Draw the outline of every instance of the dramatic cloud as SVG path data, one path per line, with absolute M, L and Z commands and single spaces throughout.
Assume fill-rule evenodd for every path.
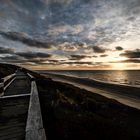
M 135 50 L 139 48 L 140 44 L 139 37 L 140 39 L 140 0 L 72 0 L 4 0 L 0 0 L 0 52 L 1 62 L 10 62 L 11 57 L 11 62 L 16 63 L 16 62 L 30 64 L 37 64 L 41 65 L 45 64 L 56 65 L 62 63 L 69 65 L 80 65 L 78 61 L 91 61 L 98 62 L 102 61 L 103 63 L 111 61 L 121 61 L 127 58 L 130 58 L 127 63 L 134 63 L 139 60 L 133 60 L 140 57 L 139 50 Z M 98 64 L 101 68 L 108 67 L 108 65 L 104 65 Z M 66 62 L 58 60 L 65 58 Z M 91 55 L 93 59 L 89 59 Z
M 129 63 L 140 63 L 140 59 L 128 59 L 126 60 L 120 62 Z
M 74 52 L 78 50 L 77 46 L 72 43 L 74 42 L 68 43 L 70 42 L 63 42 L 65 43 L 61 43 L 57 45 L 56 45 L 58 49 L 66 52 Z
M 29 61 L 25 60 L 22 58 L 18 56 L 14 55 L 10 56 L 0 57 L 0 62 L 4 62 L 13 63 L 24 63 Z
M 80 55 L 71 55 L 70 61 L 71 60 L 80 60 L 86 58 L 91 58 L 93 56 Z
M 1 63 L 2 61 L 10 63 L 26 63 L 30 62 L 31 63 L 38 64 L 42 63 L 46 61 L 50 58 L 51 58 L 52 55 L 50 54 L 38 52 L 17 52 L 15 53 L 1 57 L 0 58 Z
M 82 64 L 80 65 L 84 64 L 91 65 L 94 63 L 90 62 L 79 62 L 75 61 L 77 62 L 62 62 L 59 64 L 70 64 L 68 65 L 73 64 Z
M 93 46 L 93 49 L 95 53 L 105 53 L 106 51 L 106 49 L 102 47 L 97 46 Z
M 129 59 L 118 61 L 113 62 L 115 61 L 108 62 L 111 63 L 140 63 L 140 59 L 132 58 Z
M 114 48 L 118 51 L 122 51 L 124 49 L 122 47 L 118 46 Z
M 14 53 L 14 49 L 8 48 L 0 47 L 0 54 L 10 54 Z
M 23 57 L 27 59 L 40 58 L 48 58 L 52 56 L 49 54 L 38 52 L 18 52 L 20 53 L 16 53 L 16 55 Z
M 140 58 L 140 49 L 136 49 L 138 50 L 131 51 L 127 51 L 124 53 L 122 53 L 119 55 L 125 57 L 130 58 Z
M 28 35 L 24 33 L 12 32 L 0 32 L 1 35 L 7 38 L 15 41 L 19 41 L 31 47 L 44 48 L 48 49 L 52 47 L 51 46 L 49 43 L 43 42 L 29 38 L 29 36 Z
M 60 26 L 57 25 L 55 26 L 49 27 L 48 31 L 48 35 L 60 35 L 62 33 L 66 33 L 66 32 L 74 35 L 79 33 L 83 31 L 83 26 L 81 25 L 72 25 L 74 26 L 66 25 L 58 25 Z
M 104 55 L 100 55 L 100 57 L 107 57 L 109 55 L 105 54 Z

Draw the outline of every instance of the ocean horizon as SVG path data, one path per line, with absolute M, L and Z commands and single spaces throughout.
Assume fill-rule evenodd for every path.
M 42 74 L 49 73 L 60 74 L 62 75 L 78 77 L 82 78 L 86 78 L 99 80 L 105 82 L 113 82 L 117 84 L 123 84 L 135 86 L 140 86 L 140 70 L 43 70 L 41 71 L 37 71 L 40 73 L 44 73 Z

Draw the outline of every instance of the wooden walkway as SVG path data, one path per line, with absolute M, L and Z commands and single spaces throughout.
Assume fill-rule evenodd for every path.
M 25 132 L 27 119 L 28 113 L 29 104 L 31 88 L 31 82 L 28 76 L 22 72 L 18 71 L 16 74 L 16 78 L 6 90 L 3 97 L 1 98 L 0 99 L 0 140 L 24 140 L 25 138 Z M 20 95 L 22 96 L 17 96 Z
M 22 72 L 18 71 L 16 74 L 16 78 L 12 83 L 6 90 L 4 96 L 16 95 L 23 94 L 21 95 L 25 94 L 29 94 L 31 91 L 31 82 L 28 76 Z

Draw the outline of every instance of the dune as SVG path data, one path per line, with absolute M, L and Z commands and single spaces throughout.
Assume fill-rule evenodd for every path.
M 100 140 L 104 139 L 111 140 L 135 140 L 140 139 L 140 110 L 121 103 L 114 98 L 110 99 L 104 96 L 103 90 L 97 88 L 97 86 L 98 85 L 93 85 L 96 87 L 92 92 L 85 88 L 84 84 L 80 83 L 78 88 L 77 83 L 68 78 L 68 79 L 65 78 L 67 81 L 54 77 L 50 75 L 45 76 L 29 70 L 23 68 L 22 70 L 31 74 L 35 77 L 39 94 L 39 97 L 41 108 L 42 117 L 47 139 L 54 140 L 54 139 L 71 140 L 78 140 L 76 139 L 85 140 Z M 3 76 L 13 72 L 19 67 L 8 65 L 4 68 L 1 64 L 1 68 L 5 69 Z M 89 85 L 87 81 L 81 81 L 80 81 Z M 101 93 L 99 94 L 97 93 L 97 89 Z M 125 96 L 129 94 L 130 93 L 125 93 Z M 113 92 L 113 89 L 108 92 Z

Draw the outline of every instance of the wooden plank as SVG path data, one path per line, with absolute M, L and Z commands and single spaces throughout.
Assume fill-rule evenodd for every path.
M 0 79 L 0 97 L 4 95 L 4 79 Z
M 35 79 L 31 74 L 27 73 L 27 74 L 31 80 L 32 81 L 36 80 Z
M 3 83 L 0 83 L 0 88 L 4 87 L 3 86 Z
M 25 134 L 26 124 L 28 112 L 29 100 L 29 96 L 20 98 L 15 98 L 9 99 L 11 98 L 1 99 L 0 102 L 0 140 L 10 140 L 14 138 L 16 140 L 21 140 L 25 139 Z
M 4 82 L 8 81 L 10 79 L 15 76 L 16 76 L 15 72 L 14 74 L 9 75 L 5 77 L 4 78 Z
M 23 94 L 27 94 L 31 93 L 31 83 L 28 77 L 26 77 L 28 76 L 24 74 L 24 76 L 21 72 L 22 76 L 20 75 L 16 75 L 16 78 L 11 84 L 5 91 L 4 96 L 19 95 Z
M 33 130 L 27 131 L 26 134 L 26 140 L 46 140 L 45 130 L 43 129 L 35 129 Z
M 4 95 L 5 90 L 8 88 L 15 79 L 16 74 L 15 73 L 10 75 L 9 75 L 1 79 L 0 80 L 0 97 Z
M 4 96 L 0 97 L 0 99 L 6 99 L 11 98 L 9 99 L 21 97 L 30 96 L 30 94 L 19 94 L 21 95 L 16 95 Z
M 46 140 L 46 137 L 45 132 L 43 126 L 42 117 L 41 112 L 39 99 L 38 94 L 37 85 L 36 87 L 36 82 L 34 81 L 32 81 L 31 93 L 30 100 L 29 108 L 28 112 L 28 116 L 26 128 L 26 140 Z
M 7 89 L 16 78 L 17 77 L 13 77 L 9 83 L 4 87 L 4 91 Z

